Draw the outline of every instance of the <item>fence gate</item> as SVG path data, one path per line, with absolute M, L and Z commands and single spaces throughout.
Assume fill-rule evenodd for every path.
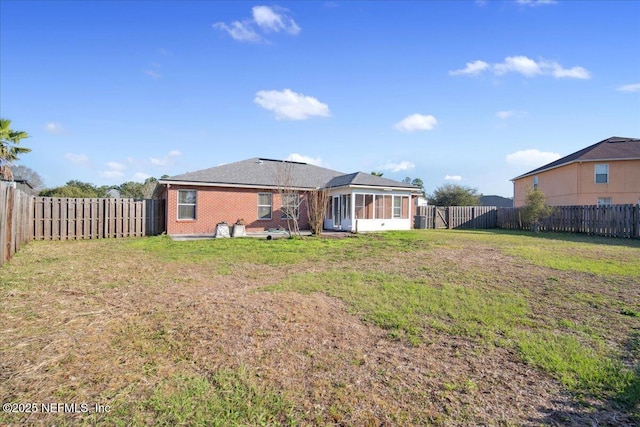
M 449 207 L 436 207 L 435 223 L 434 228 L 439 229 L 445 229 L 449 228 Z

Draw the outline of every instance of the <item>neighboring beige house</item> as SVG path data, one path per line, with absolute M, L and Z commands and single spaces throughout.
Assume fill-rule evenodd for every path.
M 514 207 L 526 205 L 526 195 L 529 188 L 540 188 L 546 196 L 548 204 L 553 206 L 588 205 L 640 204 L 640 139 L 633 138 L 611 137 L 536 169 L 512 179 L 514 186 Z

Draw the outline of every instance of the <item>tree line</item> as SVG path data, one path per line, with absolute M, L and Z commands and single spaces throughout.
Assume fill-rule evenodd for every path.
M 45 189 L 39 192 L 39 196 L 50 197 L 87 198 L 99 198 L 116 197 L 140 199 L 148 199 L 153 197 L 153 194 L 159 180 L 154 177 L 149 177 L 143 183 L 131 181 L 125 182 L 119 185 L 108 185 L 98 186 L 77 180 L 70 180 L 65 185 L 57 187 Z M 167 175 L 163 175 L 161 179 L 167 177 Z M 113 190 L 117 192 L 115 195 Z
M 480 199 L 482 196 L 477 189 L 457 184 L 449 183 L 444 184 L 436 188 L 431 194 L 427 194 L 424 188 L 424 181 L 420 178 L 416 178 L 406 177 L 402 182 L 406 184 L 411 184 L 421 189 L 422 195 L 430 205 L 441 206 L 473 206 L 480 205 Z M 383 177 L 383 172 L 372 171 L 371 175 Z

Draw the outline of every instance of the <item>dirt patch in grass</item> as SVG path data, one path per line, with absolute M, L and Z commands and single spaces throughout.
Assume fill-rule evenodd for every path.
M 406 278 L 525 293 L 536 321 L 557 328 L 583 328 L 579 333 L 599 335 L 605 327 L 613 348 L 628 347 L 627 363 L 635 367 L 637 345 L 625 341 L 635 318 L 620 315 L 621 300 L 637 311 L 640 298 L 636 278 L 606 277 L 549 269 L 507 256 L 491 245 L 445 247 L 417 246 L 408 252 L 375 253 L 367 259 L 347 262 L 338 258 L 322 263 L 301 261 L 291 265 L 263 265 L 240 259 L 221 272 L 217 263 L 169 262 L 122 241 L 34 243 L 28 245 L 1 271 L 0 374 L 2 402 L 110 404 L 110 413 L 1 414 L 1 424 L 118 424 L 149 425 L 167 419 L 155 403 L 159 393 L 169 394 L 175 378 L 193 377 L 211 380 L 219 371 L 247 372 L 255 393 L 277 394 L 289 404 L 273 409 L 272 422 L 305 425 L 599 425 L 633 425 L 635 420 L 615 403 L 573 396 L 550 374 L 524 362 L 516 347 L 490 345 L 473 337 L 453 336 L 426 327 L 417 346 L 363 320 L 362 315 L 340 300 L 321 293 L 265 292 L 262 287 L 277 284 L 299 272 L 318 273 L 331 269 L 388 271 Z M 236 425 L 258 425 L 249 419 Z

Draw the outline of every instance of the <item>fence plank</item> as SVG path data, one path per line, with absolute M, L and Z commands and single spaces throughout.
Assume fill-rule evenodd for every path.
M 26 231 L 30 238 L 48 240 L 87 239 L 133 237 L 159 234 L 164 232 L 164 201 L 160 200 L 61 198 L 33 197 L 27 203 L 28 221 Z M 4 207 L 5 191 L 0 193 L 0 202 Z M 0 241 L 5 242 L 3 233 Z
M 599 206 L 589 205 L 587 206 L 564 206 L 554 207 L 553 213 L 541 223 L 540 231 L 581 233 L 606 237 L 631 238 L 640 238 L 640 205 L 625 205 Z M 529 229 L 528 225 L 523 223 L 520 217 L 520 208 L 500 208 L 484 206 L 462 207 L 451 207 L 417 206 L 415 215 L 425 217 L 426 228 L 465 228 L 488 229 L 492 228 L 515 229 Z
M 14 188 L 11 182 L 0 181 L 0 265 L 9 260 L 23 244 L 33 239 L 44 240 L 92 239 L 100 238 L 154 235 L 165 231 L 164 216 L 164 200 L 102 199 L 89 199 L 34 197 Z
M 624 205 L 602 206 L 590 205 L 586 206 L 561 206 L 555 207 L 551 215 L 541 223 L 540 231 L 580 233 L 605 237 L 630 238 L 640 238 L 639 225 L 637 218 L 640 207 L 636 205 Z M 498 216 L 498 228 L 524 229 L 529 228 L 524 224 L 519 224 L 516 218 L 520 208 L 500 208 Z
M 12 182 L 0 181 L 0 266 L 7 261 L 20 249 L 22 245 L 31 240 L 32 202 L 31 196 L 15 188 Z

